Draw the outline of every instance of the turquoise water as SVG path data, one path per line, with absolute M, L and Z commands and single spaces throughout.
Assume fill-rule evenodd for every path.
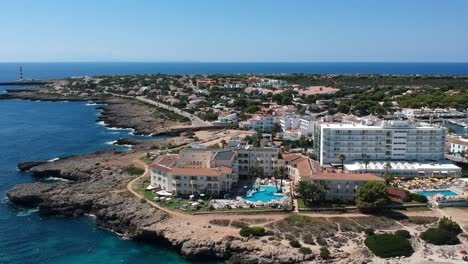
M 0 100 L 0 170 L 0 263 L 17 264 L 67 263 L 187 263 L 172 249 L 155 245 L 150 245 L 122 239 L 114 233 L 97 227 L 93 219 L 88 217 L 74 218 L 50 217 L 41 216 L 36 210 L 19 208 L 10 203 L 4 193 L 16 184 L 36 181 L 27 173 L 22 173 L 17 170 L 16 163 L 23 161 L 47 160 L 76 154 L 91 153 L 101 150 L 115 148 L 110 142 L 120 138 L 142 138 L 130 135 L 128 130 L 110 130 L 96 123 L 99 113 L 94 106 L 87 105 L 86 102 L 38 102 L 14 100 Z M 87 252 L 91 247 L 92 253 Z
M 449 196 L 457 196 L 459 195 L 454 192 L 449 190 L 443 190 L 439 191 L 422 191 L 418 193 L 425 196 L 428 198 L 435 195 L 439 195 L 441 194 L 448 197 Z
M 270 201 L 282 199 L 285 197 L 284 194 L 281 194 L 275 195 L 276 191 L 277 193 L 277 189 L 275 186 L 271 186 L 259 185 L 261 186 L 257 186 L 254 188 L 258 188 L 261 190 L 259 192 L 255 192 L 252 196 L 242 196 L 242 198 L 246 200 L 251 202 L 255 202 L 260 201 L 265 203 Z

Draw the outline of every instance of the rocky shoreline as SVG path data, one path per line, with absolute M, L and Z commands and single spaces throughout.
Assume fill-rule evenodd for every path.
M 47 101 L 54 102 L 67 101 L 72 102 L 87 101 L 92 102 L 97 104 L 96 109 L 102 110 L 101 114 L 97 121 L 98 122 L 102 121 L 107 127 L 124 128 L 129 128 L 134 129 L 136 135 L 154 135 L 163 134 L 168 131 L 173 127 L 179 127 L 185 124 L 162 118 L 155 115 L 157 108 L 147 104 L 127 98 L 103 96 L 65 96 L 61 94 L 51 93 L 47 87 L 33 88 L 11 89 L 4 94 L 0 94 L 0 100 L 10 100 L 15 99 L 37 101 Z
M 29 171 L 35 177 L 43 178 L 52 176 L 70 181 L 59 183 L 44 183 L 40 182 L 18 185 L 7 192 L 7 196 L 12 203 L 24 207 L 38 207 L 41 214 L 74 217 L 91 214 L 96 216 L 96 224 L 121 234 L 126 238 L 167 245 L 179 251 L 181 255 L 188 259 L 196 259 L 225 260 L 231 263 L 297 263 L 307 259 L 311 260 L 314 256 L 305 257 L 299 254 L 291 252 L 290 248 L 253 238 L 249 239 L 240 237 L 236 234 L 225 233 L 221 227 L 210 226 L 190 220 L 195 216 L 180 217 L 160 210 L 135 196 L 127 190 L 126 186 L 135 176 L 130 175 L 126 168 L 132 158 L 142 153 L 135 150 L 128 153 L 121 153 L 114 151 L 106 151 L 88 155 L 68 157 L 51 162 L 44 162 L 22 163 L 18 167 L 25 171 Z M 180 139 L 165 139 L 157 144 L 163 145 L 171 142 L 180 141 Z M 190 224 L 191 234 L 187 236 L 187 228 Z

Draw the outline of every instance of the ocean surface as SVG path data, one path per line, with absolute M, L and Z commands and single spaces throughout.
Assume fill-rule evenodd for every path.
M 138 74 L 154 74 L 158 73 L 171 74 L 211 74 L 215 73 L 236 74 L 270 74 L 297 73 L 320 74 L 385 74 L 408 75 L 468 75 L 468 63 L 352 63 L 273 63 L 211 63 L 189 62 L 143 63 L 114 62 L 110 63 L 0 63 L 0 80 L 5 80 L 18 79 L 19 66 L 23 66 L 24 74 L 24 78 L 58 78 L 78 76 L 115 75 Z
M 120 138 L 135 138 L 129 130 L 121 130 L 109 129 L 95 122 L 100 113 L 95 106 L 85 102 L 38 102 L 14 100 L 0 100 L 0 264 L 7 263 L 21 264 L 35 263 L 187 263 L 171 249 L 121 239 L 114 233 L 96 227 L 92 218 L 85 217 L 77 218 L 45 217 L 38 214 L 37 210 L 18 208 L 9 203 L 5 195 L 6 191 L 17 184 L 35 181 L 30 174 L 19 172 L 16 168 L 17 163 L 25 161 L 39 161 L 93 152 L 117 147 L 111 143 Z M 163 73 L 169 74 L 250 73 L 291 73 L 346 74 L 369 73 L 392 74 L 466 75 L 468 75 L 468 63 L 0 63 L 0 82 L 17 80 L 19 66 L 23 66 L 25 78 L 46 79 L 82 76 L 140 74 Z M 7 89 L 16 87 L 0 87 L 0 93 Z M 92 254 L 88 253 L 88 249 L 92 249 Z M 119 147 L 123 152 L 126 148 Z

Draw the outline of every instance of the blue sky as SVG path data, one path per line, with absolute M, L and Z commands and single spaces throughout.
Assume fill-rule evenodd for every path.
M 79 0 L 74 1 L 56 0 L 22 0 L 18 1 L 0 1 L 0 61 L 219 61 L 246 62 L 250 61 L 341 62 L 351 61 L 380 62 L 394 61 L 401 62 L 468 62 L 468 1 L 462 0 L 315 0 L 166 0 Z

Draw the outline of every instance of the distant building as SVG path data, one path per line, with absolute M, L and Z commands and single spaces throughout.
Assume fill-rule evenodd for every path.
M 463 137 L 459 137 L 455 138 L 450 138 L 449 137 L 448 142 L 450 146 L 450 153 L 453 154 L 458 155 L 463 151 L 464 151 L 468 152 L 468 139 L 462 138 Z

